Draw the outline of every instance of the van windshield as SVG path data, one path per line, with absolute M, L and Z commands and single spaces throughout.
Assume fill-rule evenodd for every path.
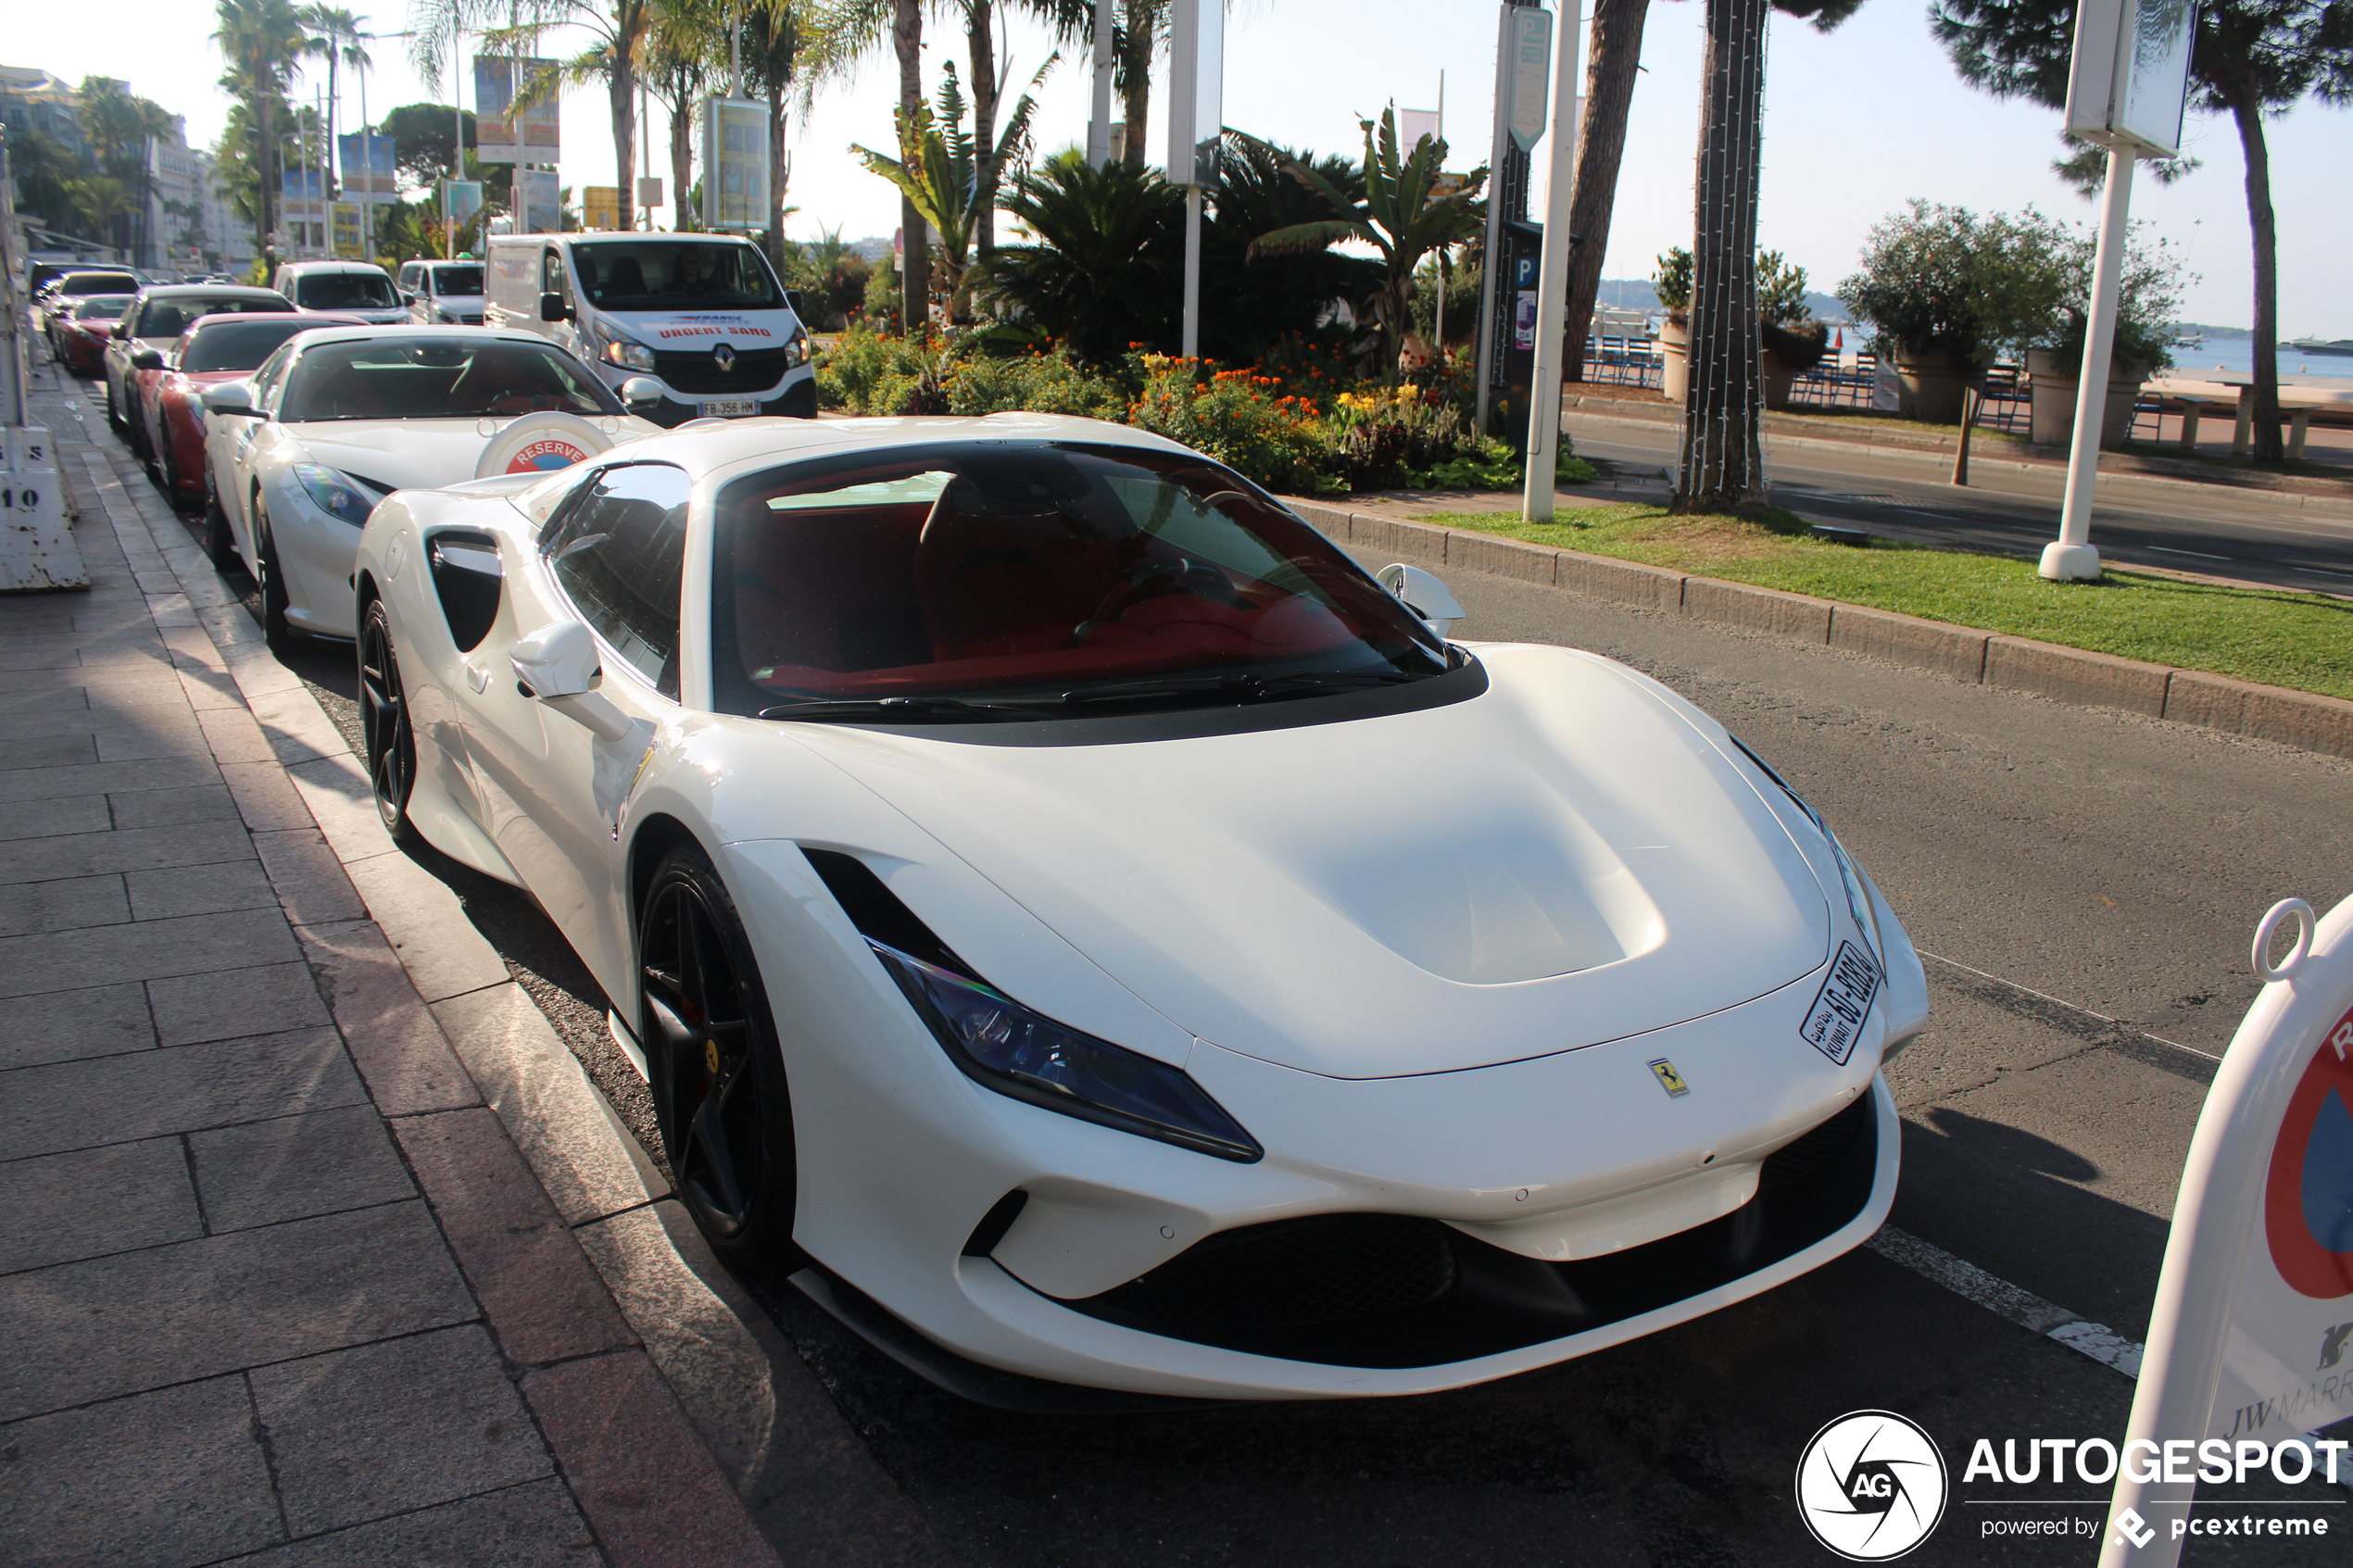
M 591 302 L 603 310 L 775 309 L 784 307 L 783 295 L 757 249 L 739 242 L 686 241 L 667 239 L 574 242 L 572 250 L 580 282 Z
M 484 269 L 481 265 L 437 266 L 432 270 L 433 294 L 442 296 L 481 295 L 484 292 Z
M 389 278 L 379 272 L 319 272 L 299 277 L 296 285 L 296 302 L 306 310 L 334 310 L 355 308 L 391 308 L 399 305 Z

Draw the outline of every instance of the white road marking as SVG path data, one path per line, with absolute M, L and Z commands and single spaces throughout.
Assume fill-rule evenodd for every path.
M 2144 1353 L 2143 1346 L 1995 1276 L 1893 1225 L 1885 1225 L 1867 1245 L 1870 1249 L 2011 1322 L 2050 1338 L 2127 1376 L 2137 1377 Z
M 2236 561 L 2238 558 L 2150 545 L 2143 547 L 2154 552 L 2172 554 L 2196 558 L 2221 561 Z
M 1981 977 L 2103 1023 L 2115 1024 L 2130 1029 L 2145 1038 L 2212 1062 L 2221 1062 L 2221 1057 L 2155 1035 L 2138 1026 L 2057 997 L 1924 949 L 1916 949 L 1920 956 Z

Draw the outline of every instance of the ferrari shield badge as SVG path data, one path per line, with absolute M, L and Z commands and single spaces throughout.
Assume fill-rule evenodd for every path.
M 1690 1087 L 1669 1060 L 1662 1058 L 1652 1060 L 1647 1065 L 1670 1098 L 1684 1097 L 1690 1093 Z

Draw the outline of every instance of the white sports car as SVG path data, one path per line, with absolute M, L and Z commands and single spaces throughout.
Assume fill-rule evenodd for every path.
M 737 420 L 625 444 L 565 472 L 396 494 L 361 536 L 356 581 L 368 756 L 385 822 L 535 895 L 612 999 L 614 1037 L 647 1073 L 677 1188 L 715 1249 L 739 1270 L 781 1272 L 897 1356 L 949 1386 L 1021 1403 L 1051 1385 L 1224 1399 L 1397 1394 L 1452 1386 L 1562 1361 L 1715 1310 L 1818 1266 L 1870 1236 L 1894 1198 L 1898 1121 L 1879 1068 L 1926 1022 L 1922 969 L 1894 915 L 1815 813 L 1716 722 L 1656 683 L 1604 658 L 1555 646 L 1448 643 L 1434 612 L 1459 613 L 1427 573 L 1368 574 L 1283 506 L 1214 462 L 1150 434 L 1080 420 L 1007 414 L 978 420 Z
M 359 531 L 380 498 L 406 486 L 439 487 L 489 473 L 547 470 L 567 466 L 626 438 L 661 428 L 629 414 L 596 374 L 572 356 L 535 335 L 457 328 L 339 327 L 306 332 L 289 340 L 245 380 L 223 383 L 204 391 L 208 544 L 217 562 L 240 558 L 262 588 L 265 632 L 274 648 L 301 633 L 352 637 L 350 575 Z

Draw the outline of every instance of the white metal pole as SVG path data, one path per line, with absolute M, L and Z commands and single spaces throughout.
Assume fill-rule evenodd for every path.
M 641 159 L 647 178 L 651 176 L 649 93 L 641 75 L 640 91 L 639 121 L 641 132 Z M 649 204 L 644 207 L 643 230 L 651 231 L 653 227 L 653 217 Z M 634 212 L 636 208 L 636 191 L 628 192 Z M 633 220 L 632 228 L 640 226 Z
M 2135 157 L 2128 149 L 2110 148 L 2095 264 L 2058 540 L 2044 547 L 2038 571 L 2042 577 L 2057 581 L 2098 581 L 2101 575 L 2099 558 L 2088 536 L 2119 298 L 2121 263 L 2129 236 L 2128 212 Z
M 1576 87 L 1579 36 L 1571 12 L 1566 12 L 1555 29 L 1554 79 L 1551 100 L 1550 155 L 1546 219 L 1539 269 L 1538 305 L 1529 401 L 1523 513 L 1529 521 L 1549 522 L 1553 516 L 1561 406 L 1565 323 L 1578 129 Z
M 1095 0 L 1093 32 L 1093 66 L 1092 100 L 1087 155 L 1089 168 L 1100 169 L 1110 157 L 1110 122 L 1114 76 L 1114 0 Z
M 1186 208 L 1183 309 L 1181 339 L 1181 354 L 1189 359 L 1199 356 L 1201 248 L 1202 215 L 1202 189 L 1198 183 L 1186 186 Z
M 359 131 L 365 188 L 361 191 L 360 214 L 362 260 L 373 264 L 377 258 L 372 245 L 371 211 L 373 204 L 372 139 L 367 114 L 365 88 L 365 67 L 355 64 L 362 124 Z

